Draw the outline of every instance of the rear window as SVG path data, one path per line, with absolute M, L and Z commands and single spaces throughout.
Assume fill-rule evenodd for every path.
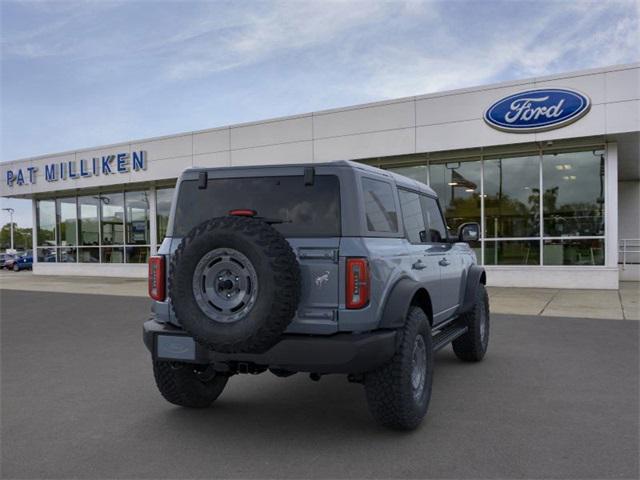
M 385 182 L 366 178 L 362 178 L 362 184 L 365 207 L 365 212 L 368 230 L 372 232 L 392 233 L 398 231 L 398 223 L 393 192 L 391 185 Z
M 228 215 L 230 210 L 239 209 L 250 209 L 256 211 L 259 217 L 283 221 L 283 223 L 276 223 L 272 226 L 287 237 L 327 237 L 340 235 L 340 208 L 339 179 L 334 175 L 316 175 L 313 185 L 305 185 L 303 176 L 209 179 L 206 189 L 198 189 L 198 180 L 189 180 L 181 183 L 173 229 L 173 236 L 184 236 L 195 226 L 212 218 Z

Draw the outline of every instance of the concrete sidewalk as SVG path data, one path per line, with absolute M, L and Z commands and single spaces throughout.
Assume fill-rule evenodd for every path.
M 593 318 L 624 320 L 640 320 L 640 282 L 622 282 L 619 290 L 589 290 L 489 287 L 491 311 L 495 313 L 523 315 L 536 315 L 554 317 Z M 30 272 L 16 272 L 0 271 L 0 289 L 31 291 L 42 291 L 66 293 L 114 295 L 141 297 L 147 297 L 147 281 L 143 279 L 88 277 L 50 276 L 34 275 Z

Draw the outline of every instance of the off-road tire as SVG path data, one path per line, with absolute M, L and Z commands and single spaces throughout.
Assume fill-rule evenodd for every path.
M 295 254 L 286 239 L 275 229 L 261 220 L 248 217 L 230 216 L 212 219 L 197 226 L 184 238 L 176 250 L 170 265 L 169 289 L 174 311 L 183 328 L 192 335 L 197 342 L 214 351 L 226 353 L 236 353 L 240 352 L 259 353 L 264 352 L 276 343 L 295 315 L 301 293 L 300 269 Z M 258 295 L 248 315 L 231 323 L 219 322 L 206 315 L 198 305 L 193 292 L 193 277 L 196 266 L 203 256 L 215 249 L 227 247 L 239 251 L 248 258 L 257 273 L 258 283 Z
M 431 394 L 433 371 L 433 354 L 431 330 L 427 316 L 422 309 L 416 306 L 412 306 L 408 313 L 405 325 L 398 333 L 400 335 L 399 346 L 392 360 L 386 365 L 375 371 L 365 375 L 365 391 L 370 412 L 377 422 L 387 427 L 399 430 L 409 430 L 414 429 L 420 424 L 428 409 Z M 415 398 L 411 382 L 414 344 L 418 335 L 422 336 L 424 342 L 426 359 L 426 372 L 422 394 L 419 399 Z
M 205 367 L 191 364 L 154 361 L 153 367 L 156 384 L 163 397 L 169 402 L 179 406 L 191 408 L 208 408 L 219 397 L 226 385 L 229 377 L 217 375 L 210 379 L 202 378 L 197 369 L 203 371 Z
M 452 342 L 453 350 L 456 356 L 461 360 L 469 362 L 477 362 L 483 359 L 487 351 L 490 331 L 490 321 L 489 298 L 484 284 L 479 284 L 476 290 L 476 296 L 473 309 L 467 313 L 462 315 L 460 319 L 468 328 L 467 332 Z M 482 332 L 482 325 L 483 319 L 485 324 L 483 336 Z

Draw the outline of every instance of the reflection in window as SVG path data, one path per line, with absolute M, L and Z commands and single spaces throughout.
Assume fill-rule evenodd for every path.
M 484 182 L 485 236 L 490 238 L 505 237 L 536 237 L 540 235 L 539 172 L 539 155 L 515 158 L 502 158 L 485 160 L 484 167 Z
M 57 249 L 58 257 L 58 262 L 65 263 L 75 263 L 77 260 L 77 248 L 62 247 Z
M 53 246 L 56 244 L 56 214 L 55 201 L 51 200 L 39 200 L 37 203 L 37 244 L 44 246 L 50 245 Z
M 452 162 L 444 164 L 434 164 L 430 166 L 430 175 L 431 187 L 437 192 L 448 226 L 455 231 L 461 223 L 472 222 L 480 223 L 481 203 L 480 180 L 481 162 L 479 160 L 466 162 Z
M 77 215 L 76 197 L 74 197 L 56 199 L 58 215 L 58 229 L 59 235 L 58 244 L 61 246 L 71 246 L 76 245 Z
M 426 234 L 425 223 L 420 202 L 420 196 L 416 193 L 400 189 L 398 189 L 404 226 L 407 234 L 408 240 L 412 243 L 422 243 L 426 241 Z
M 604 155 L 597 152 L 580 152 L 549 154 L 543 155 L 543 188 L 544 236 L 599 236 L 604 235 Z
M 163 240 L 166 234 L 169 218 L 172 200 L 175 189 L 173 188 L 156 189 L 156 197 L 157 227 L 157 239 L 159 245 Z
M 55 263 L 57 260 L 57 253 L 55 248 L 51 247 L 46 247 L 44 248 L 38 248 L 36 253 L 37 257 L 37 262 L 42 263 Z
M 400 167 L 396 167 L 388 169 L 393 172 L 410 178 L 420 182 L 426 185 L 428 184 L 428 167 L 425 165 L 415 165 L 417 166 Z
M 544 265 L 604 265 L 604 239 L 563 239 L 561 240 L 544 240 Z
M 101 263 L 124 263 L 124 251 L 123 247 L 102 247 L 101 250 Z
M 362 178 L 362 185 L 365 204 L 365 211 L 368 230 L 372 232 L 398 232 L 397 214 L 395 210 L 395 205 L 392 188 L 390 184 L 385 182 L 366 178 Z
M 485 241 L 485 265 L 539 265 L 540 261 L 540 247 L 539 240 L 524 241 Z
M 141 245 L 148 245 L 150 241 L 149 207 L 148 192 L 144 191 L 126 192 L 125 197 L 126 223 L 126 230 L 127 238 L 126 243 L 132 245 L 136 244 Z
M 149 255 L 149 247 L 140 247 L 126 246 L 125 249 L 126 259 L 126 263 L 147 263 Z
M 100 255 L 99 248 L 95 247 L 88 248 L 78 248 L 78 261 L 82 263 L 98 263 L 100 260 Z
M 427 241 L 437 243 L 445 241 L 448 237 L 446 227 L 440 210 L 437 201 L 433 198 L 422 195 L 420 197 L 425 220 L 426 227 L 428 231 Z
M 97 196 L 86 196 L 82 197 L 78 197 L 78 218 L 79 240 L 79 245 L 99 245 L 99 227 L 98 216 L 99 200 Z
M 124 196 L 122 193 L 100 194 L 101 212 L 102 245 L 120 245 L 124 244 Z

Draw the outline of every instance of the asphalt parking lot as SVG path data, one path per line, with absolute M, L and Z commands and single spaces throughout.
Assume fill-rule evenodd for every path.
M 475 365 L 459 363 L 448 348 L 437 355 L 433 395 L 429 415 L 420 429 L 410 434 L 387 431 L 376 426 L 367 412 L 363 389 L 339 377 L 326 377 L 316 384 L 301 374 L 283 380 L 269 374 L 234 377 L 215 406 L 205 411 L 184 410 L 166 403 L 154 388 L 149 357 L 141 341 L 141 324 L 147 317 L 148 301 L 143 298 L 1 290 L 1 424 L 3 478 L 203 478 L 208 477 L 295 478 L 638 478 L 639 424 L 639 322 L 493 315 L 491 346 L 485 362 Z

